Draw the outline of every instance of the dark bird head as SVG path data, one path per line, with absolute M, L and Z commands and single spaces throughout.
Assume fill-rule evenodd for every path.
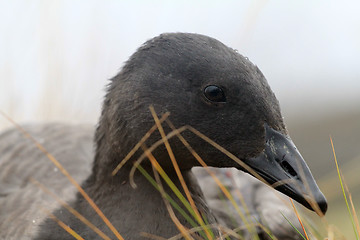
M 285 182 L 275 188 L 307 207 L 313 209 L 308 200 L 318 205 L 323 213 L 327 208 L 326 199 L 319 189 L 308 167 L 289 136 L 282 118 L 278 101 L 260 70 L 246 58 L 215 39 L 203 35 L 182 33 L 172 33 L 161 35 L 148 41 L 133 54 L 118 75 L 114 77 L 109 85 L 97 134 L 98 151 L 107 152 L 112 162 L 96 157 L 94 172 L 101 165 L 112 169 L 155 123 L 149 111 L 149 105 L 153 106 L 158 114 L 170 112 L 170 119 L 176 127 L 189 125 L 204 134 L 236 156 L 255 171 L 249 171 L 191 132 L 186 130 L 182 135 L 209 166 L 220 167 L 235 167 L 265 180 L 270 184 Z M 180 166 L 184 171 L 199 164 L 178 139 L 173 137 L 169 142 Z M 164 168 L 172 166 L 165 149 L 161 147 L 153 153 Z M 160 139 L 160 135 L 154 133 L 147 143 L 149 145 Z

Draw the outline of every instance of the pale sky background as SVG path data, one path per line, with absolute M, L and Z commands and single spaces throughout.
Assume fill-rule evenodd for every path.
M 70 1 L 0 0 L 0 110 L 8 114 L 19 123 L 55 120 L 82 122 L 95 122 L 98 116 L 106 82 L 120 70 L 124 62 L 143 42 L 164 32 L 192 32 L 204 34 L 216 38 L 246 56 L 261 69 L 280 101 L 285 117 L 311 118 L 330 111 L 360 111 L 360 0 L 329 0 L 303 1 L 273 0 L 171 1 L 120 1 Z M 0 128 L 9 124 L 0 116 Z

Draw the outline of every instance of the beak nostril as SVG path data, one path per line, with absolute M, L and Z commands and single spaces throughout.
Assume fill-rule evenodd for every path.
M 280 164 L 283 169 L 292 176 L 295 177 L 297 177 L 297 173 L 296 172 L 292 167 L 287 161 L 282 161 L 284 162 L 280 162 L 282 163 Z

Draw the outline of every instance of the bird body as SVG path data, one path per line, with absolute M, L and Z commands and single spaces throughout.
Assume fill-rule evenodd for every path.
M 39 225 L 49 215 L 43 210 L 55 211 L 60 205 L 55 200 L 36 185 L 31 182 L 31 179 L 39 181 L 58 196 L 65 201 L 70 201 L 75 199 L 76 189 L 60 171 L 34 143 L 23 135 L 24 134 L 15 128 L 4 132 L 0 135 L 0 233 L 0 238 L 5 240 L 20 239 L 24 240 L 33 238 L 38 229 Z M 85 180 L 91 172 L 91 164 L 93 156 L 93 131 L 91 126 L 55 124 L 36 124 L 24 126 L 25 130 L 47 149 L 69 172 L 79 183 Z

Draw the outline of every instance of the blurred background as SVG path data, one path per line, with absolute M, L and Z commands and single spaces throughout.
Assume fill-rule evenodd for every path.
M 98 118 L 105 85 L 121 68 L 130 55 L 145 41 L 164 32 L 194 32 L 214 37 L 246 56 L 261 69 L 279 100 L 290 134 L 310 166 L 320 186 L 330 202 L 327 220 L 338 227 L 349 240 L 354 238 L 351 225 L 341 191 L 335 168 L 329 137 L 333 138 L 340 166 L 353 196 L 355 207 L 360 208 L 360 5 L 358 0 L 291 1 L 283 0 L 165 1 L 120 1 L 79 1 L 50 1 L 2 0 L 0 5 L 0 110 L 20 123 L 57 121 L 95 123 Z M 4 117 L 0 116 L 0 130 L 12 126 Z

